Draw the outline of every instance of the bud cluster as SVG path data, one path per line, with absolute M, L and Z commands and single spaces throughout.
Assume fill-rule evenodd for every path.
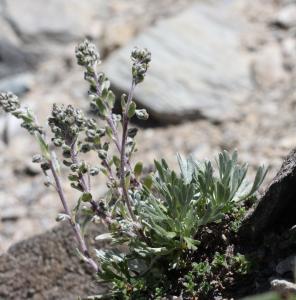
M 136 84 L 137 84 L 143 81 L 151 60 L 151 54 L 146 48 L 142 49 L 136 47 L 132 50 L 131 57 L 133 63 L 132 70 L 132 72 L 133 78 Z
M 86 129 L 85 134 L 86 132 L 86 137 L 85 141 L 89 143 L 93 144 L 94 147 L 97 148 L 96 146 L 100 146 L 99 145 L 101 141 L 101 138 L 105 136 L 106 132 L 107 131 L 103 128 L 100 128 L 94 119 L 88 119 L 86 122 Z M 84 152 L 86 151 L 81 151 Z
M 17 118 L 23 121 L 21 124 L 21 126 L 29 131 L 29 133 L 33 134 L 33 133 L 37 132 L 41 134 L 43 133 L 43 128 L 37 124 L 36 118 L 32 112 L 27 108 L 21 108 L 18 98 L 16 95 L 10 92 L 6 92 L 8 93 L 0 93 L 0 106 L 5 112 L 10 113 L 16 117 Z
M 18 99 L 17 96 L 10 92 L 6 92 L 8 93 L 0 93 L 0 105 L 3 109 L 4 111 L 9 113 L 12 112 L 13 112 L 20 108 L 20 104 Z
M 100 63 L 100 56 L 95 45 L 87 40 L 85 40 L 85 41 L 81 43 L 76 47 L 75 52 L 77 60 L 77 63 L 82 66 L 88 67 L 95 66 L 95 65 Z
M 72 145 L 73 142 L 75 142 L 80 132 L 85 129 L 85 118 L 83 112 L 79 109 L 75 109 L 73 106 L 69 105 L 66 107 L 63 105 L 59 106 L 55 103 L 53 106 L 51 115 L 48 120 L 48 123 L 54 135 L 53 141 L 56 146 L 63 146 L 64 144 L 68 146 Z

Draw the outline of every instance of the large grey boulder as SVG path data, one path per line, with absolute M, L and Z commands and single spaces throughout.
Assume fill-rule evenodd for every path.
M 133 40 L 125 47 L 113 53 L 103 67 L 117 91 L 128 91 L 131 79 L 130 70 L 130 52 L 133 46 L 146 47 L 152 52 L 152 62 L 145 81 L 135 92 L 135 98 L 139 105 L 148 109 L 151 115 L 161 121 L 174 122 L 182 121 L 201 116 L 217 121 L 221 121 L 240 117 L 240 110 L 239 106 L 246 103 L 248 93 L 252 87 L 249 74 L 249 57 L 242 49 L 241 38 L 247 24 L 236 7 L 237 1 L 215 1 L 198 3 L 175 17 L 162 21 Z
M 79 260 L 75 253 L 75 247 L 76 243 L 72 230 L 68 224 L 57 227 L 51 231 L 16 244 L 9 249 L 7 253 L 0 256 L 0 300 L 21 300 L 25 299 L 44 300 L 61 300 L 78 299 L 78 296 L 83 297 L 106 291 L 106 287 L 97 283 L 97 279 L 86 265 Z

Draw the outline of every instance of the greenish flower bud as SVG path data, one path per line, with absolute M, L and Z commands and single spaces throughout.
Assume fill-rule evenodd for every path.
M 80 167 L 76 164 L 72 164 L 70 167 L 71 171 L 73 172 L 77 172 L 79 168 Z
M 7 93 L 0 93 L 0 107 L 2 107 L 5 112 L 12 112 L 20 108 L 20 104 L 16 95 L 10 92 L 5 92 Z
M 137 111 L 135 112 L 138 119 L 143 120 L 147 120 L 149 118 L 149 114 L 147 113 L 146 109 L 137 109 L 139 110 L 135 110 Z
M 107 158 L 107 151 L 106 151 L 102 149 L 98 151 L 98 154 L 99 158 L 103 160 Z
M 95 65 L 100 63 L 100 56 L 95 45 L 86 39 L 85 41 L 81 43 L 76 47 L 75 52 L 77 60 L 77 63 L 82 66 L 89 67 L 91 67 Z
M 129 128 L 128 131 L 128 137 L 133 138 L 135 137 L 138 131 L 138 129 L 136 128 Z
M 92 168 L 91 168 L 89 173 L 90 173 L 91 176 L 95 176 L 99 174 L 99 168 L 95 167 L 94 167 Z
M 34 163 L 41 163 L 43 159 L 42 155 L 38 154 L 37 154 L 33 156 L 32 161 Z
M 45 162 L 41 164 L 41 167 L 44 172 L 45 172 L 50 169 L 50 166 L 48 162 Z
M 81 146 L 81 150 L 79 150 L 83 153 L 86 153 L 90 151 L 91 149 L 91 148 L 90 144 L 84 144 Z
M 141 49 L 137 47 L 135 47 L 132 52 L 131 54 L 131 58 L 133 63 L 132 70 L 132 75 L 135 82 L 137 84 L 143 81 L 151 60 L 151 53 L 146 49 Z
M 53 144 L 57 147 L 61 147 L 63 145 L 63 141 L 60 139 L 58 138 L 54 139 L 56 138 L 52 139 Z
M 73 106 L 69 105 L 66 107 L 63 105 L 59 106 L 56 104 L 54 104 L 52 110 L 51 116 L 48 120 L 48 123 L 54 135 L 54 142 L 56 146 L 60 146 L 65 143 L 69 147 L 77 138 L 80 132 L 84 131 L 86 126 L 86 121 L 83 112 L 79 109 L 75 109 Z
M 87 164 L 83 161 L 81 162 L 80 162 L 78 166 L 79 166 L 78 172 L 82 174 L 83 174 L 87 173 L 88 169 L 88 168 Z
M 71 152 L 68 150 L 63 150 L 62 154 L 64 158 L 71 158 Z

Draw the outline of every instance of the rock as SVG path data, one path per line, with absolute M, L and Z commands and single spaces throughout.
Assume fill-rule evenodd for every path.
M 16 45 L 20 46 L 21 42 L 17 35 L 13 29 L 7 21 L 1 15 L 1 3 L 0 6 L 0 26 L 1 30 L 0 35 L 0 40 L 6 40 L 15 45 Z
M 296 294 L 296 284 L 293 283 L 285 280 L 279 279 L 275 279 L 271 281 L 271 286 L 273 290 L 281 294 L 287 295 L 290 294 Z
M 28 73 L 23 73 L 25 74 L 16 75 L 0 80 L 0 91 L 10 91 L 14 93 L 19 96 L 20 96 L 29 91 L 33 85 L 34 81 L 34 78 L 32 74 Z
M 241 45 L 240 40 L 242 32 L 246 27 L 242 17 L 235 9 L 234 1 L 227 1 L 227 3 L 197 4 L 175 17 L 162 21 L 139 36 L 122 49 L 113 53 L 103 67 L 114 86 L 115 90 L 127 92 L 131 81 L 129 56 L 133 46 L 147 47 L 152 53 L 152 61 L 145 82 L 135 91 L 135 99 L 139 106 L 147 108 L 153 117 L 163 122 L 175 122 L 184 121 L 191 118 L 204 117 L 217 121 L 229 120 L 241 116 L 239 107 L 252 87 L 249 76 L 249 57 L 240 49 Z
M 278 12 L 273 21 L 273 23 L 274 23 L 282 27 L 287 29 L 296 26 L 296 3 L 292 3 L 290 4 L 285 6 Z
M 282 51 L 284 58 L 284 64 L 287 70 L 293 70 L 295 66 L 296 62 L 296 41 L 294 38 L 290 37 L 287 38 L 283 40 L 281 45 L 282 47 Z
M 1 211 L 0 216 L 0 218 L 2 222 L 11 221 L 15 221 L 22 217 L 26 216 L 27 211 L 26 208 L 19 205 L 18 206 L 10 207 L 5 207 L 5 209 Z
M 45 299 L 57 299 L 62 300 L 75 299 L 106 291 L 106 287 L 98 283 L 96 278 L 88 267 L 79 260 L 75 253 L 75 242 L 71 228 L 66 223 L 50 231 L 38 236 L 29 239 L 12 246 L 7 253 L 0 256 L 0 299 L 11 300 L 17 299 L 21 300 L 30 299 L 38 300 Z
M 130 24 L 124 20 L 123 19 L 124 22 L 111 23 L 109 26 L 106 26 L 105 31 L 102 38 L 102 42 L 104 46 L 104 51 L 107 53 L 111 53 L 111 51 L 124 45 L 133 37 L 134 37 L 136 31 L 136 27 L 135 24 Z
M 16 206 L 18 202 L 16 198 L 2 191 L 0 191 L 0 212 L 6 208 L 4 207 L 11 207 Z
M 268 45 L 261 50 L 257 55 L 252 65 L 253 73 L 253 77 L 257 85 L 261 88 L 266 90 L 274 87 L 278 87 L 278 84 L 284 83 L 287 78 L 287 75 L 283 67 L 284 65 L 281 50 L 277 43 L 272 45 Z
M 246 240 L 249 238 L 259 241 L 259 238 L 264 236 L 265 233 L 279 230 L 284 228 L 288 229 L 295 225 L 295 214 L 296 204 L 295 200 L 296 194 L 295 188 L 296 180 L 296 149 L 294 149 L 287 157 L 283 163 L 279 171 L 269 186 L 264 193 L 259 199 L 255 207 L 252 211 L 249 212 L 240 229 L 240 235 Z
M 88 34 L 89 28 L 91 28 L 92 22 L 99 10 L 101 1 L 92 0 L 88 1 L 72 0 L 49 0 L 44 2 L 36 0 L 25 0 L 21 1 L 17 0 L 9 0 L 6 5 L 6 13 L 7 17 L 14 26 L 15 29 L 24 41 L 30 42 L 52 40 L 65 43 L 81 38 Z
M 6 77 L 28 71 L 33 69 L 37 66 L 39 61 L 39 57 L 35 54 L 25 51 L 15 45 L 11 43 L 6 40 L 0 40 L 0 79 Z
M 34 203 L 39 200 L 42 194 L 44 194 L 45 190 L 45 186 L 40 184 L 40 182 L 39 178 L 35 178 L 35 180 L 32 179 L 30 183 L 24 182 L 21 184 L 19 184 L 18 188 L 15 192 L 15 195 L 19 200 L 28 205 Z M 16 174 L 19 170 L 15 170 Z
M 281 275 L 283 275 L 288 272 L 292 272 L 293 273 L 295 272 L 296 262 L 296 256 L 290 256 L 288 257 L 277 264 L 276 268 L 276 272 Z
M 12 137 L 13 137 L 21 132 L 22 132 L 22 128 L 20 127 L 21 123 L 22 122 L 18 119 L 10 115 L 0 115 L 0 140 L 2 140 L 5 144 L 9 144 L 10 141 Z M 0 90 L 1 92 L 1 88 Z

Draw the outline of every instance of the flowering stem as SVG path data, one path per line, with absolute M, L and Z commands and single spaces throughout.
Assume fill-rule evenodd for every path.
M 100 270 L 96 262 L 91 258 L 86 244 L 82 234 L 81 229 L 78 223 L 77 223 L 72 220 L 70 210 L 67 203 L 61 183 L 61 181 L 56 171 L 56 169 L 52 161 L 53 160 L 49 160 L 49 165 L 56 185 L 56 189 L 61 201 L 66 215 L 68 216 L 69 222 L 74 231 L 77 242 L 78 242 L 79 248 L 84 257 L 85 261 L 92 267 L 95 272 L 96 273 L 100 272 Z
M 123 112 L 122 117 L 122 125 L 123 129 L 122 134 L 121 148 L 120 155 L 120 181 L 124 199 L 126 203 L 129 213 L 133 221 L 136 221 L 136 219 L 132 209 L 130 198 L 128 194 L 128 190 L 127 190 L 125 181 L 127 165 L 126 154 L 126 146 L 128 130 L 128 125 L 129 121 L 128 114 L 128 110 L 133 97 L 134 90 L 136 85 L 135 80 L 133 80 L 132 83 L 129 93 L 125 111 Z
M 121 152 L 121 147 L 117 131 L 115 127 L 114 122 L 112 117 L 112 113 L 111 111 L 110 116 L 107 117 L 106 120 L 112 131 L 113 136 L 113 140 L 115 144 L 118 151 Z

